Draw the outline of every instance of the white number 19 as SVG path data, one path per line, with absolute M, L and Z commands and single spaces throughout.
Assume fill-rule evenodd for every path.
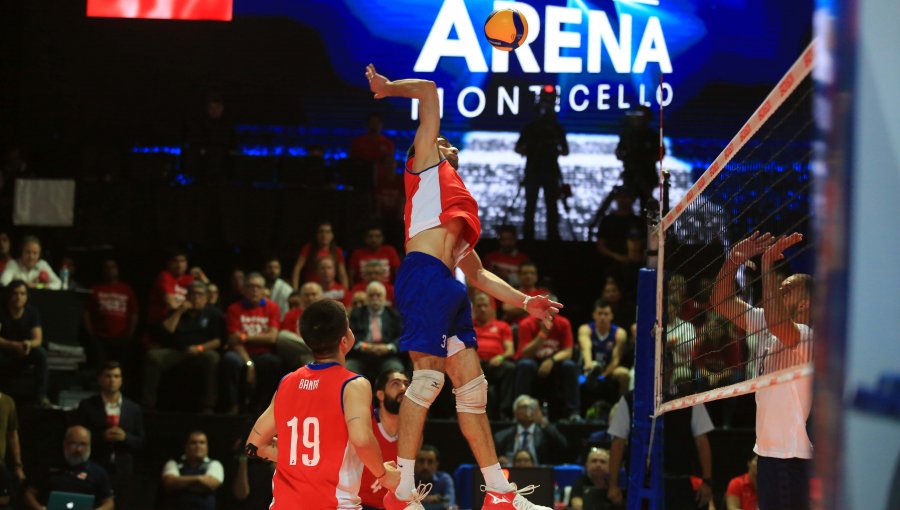
M 308 449 L 312 449 L 312 454 L 303 453 L 301 457 L 304 466 L 314 466 L 318 464 L 320 459 L 319 436 L 319 422 L 317 417 L 306 417 L 303 422 L 303 446 Z M 286 423 L 291 429 L 290 458 L 290 465 L 297 465 L 298 419 L 296 416 Z

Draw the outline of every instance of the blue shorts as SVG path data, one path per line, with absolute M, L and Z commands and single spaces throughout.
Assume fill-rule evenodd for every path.
M 454 278 L 453 274 L 438 258 L 419 252 L 410 252 L 403 260 L 398 270 L 395 285 L 395 304 L 403 319 L 403 325 L 400 341 L 400 350 L 418 352 L 443 357 L 451 356 L 468 347 L 477 348 L 469 298 L 465 285 Z

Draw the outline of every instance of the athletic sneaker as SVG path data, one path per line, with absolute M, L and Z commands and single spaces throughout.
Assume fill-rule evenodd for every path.
M 485 496 L 482 510 L 507 510 L 511 509 L 522 510 L 554 510 L 548 507 L 537 505 L 531 502 L 523 496 L 532 494 L 538 486 L 530 485 L 518 490 L 515 484 L 511 484 L 512 491 L 504 493 L 491 491 L 487 491 L 485 486 L 481 487 L 485 492 Z
M 412 499 L 408 500 L 401 500 L 397 498 L 393 491 L 388 490 L 383 499 L 385 510 L 425 510 L 421 502 L 430 492 L 433 484 L 429 483 L 427 484 L 420 484 L 417 489 L 411 492 Z

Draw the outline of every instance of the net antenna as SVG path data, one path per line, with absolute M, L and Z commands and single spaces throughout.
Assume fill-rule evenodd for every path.
M 722 310 L 722 301 L 713 302 L 712 293 L 719 281 L 715 278 L 733 244 L 756 231 L 771 232 L 775 239 L 796 232 L 810 235 L 787 251 L 771 272 L 811 268 L 810 185 L 809 163 L 812 150 L 811 78 L 816 41 L 812 41 L 727 145 L 670 211 L 664 198 L 666 174 L 663 168 L 663 108 L 660 104 L 660 188 L 659 223 L 651 234 L 651 244 L 657 244 L 657 277 L 655 345 L 654 419 L 666 412 L 716 400 L 754 392 L 762 388 L 812 375 L 811 340 L 787 352 L 763 351 L 762 330 L 741 329 L 733 323 L 747 324 L 750 311 L 733 314 L 730 321 L 714 310 Z M 739 287 L 734 296 L 748 307 L 765 305 L 758 291 L 763 277 L 756 262 L 748 260 L 738 272 Z

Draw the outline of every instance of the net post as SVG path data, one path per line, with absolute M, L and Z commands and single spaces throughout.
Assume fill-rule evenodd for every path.
M 656 305 L 657 297 L 657 271 L 653 269 L 641 269 L 638 284 L 637 334 L 635 350 L 635 383 L 634 394 L 628 486 L 628 510 L 638 510 L 645 507 L 651 510 L 662 509 L 663 494 L 662 485 L 662 439 L 663 417 L 654 418 L 656 405 L 655 400 L 657 381 L 656 372 L 657 343 L 656 339 L 657 321 Z

